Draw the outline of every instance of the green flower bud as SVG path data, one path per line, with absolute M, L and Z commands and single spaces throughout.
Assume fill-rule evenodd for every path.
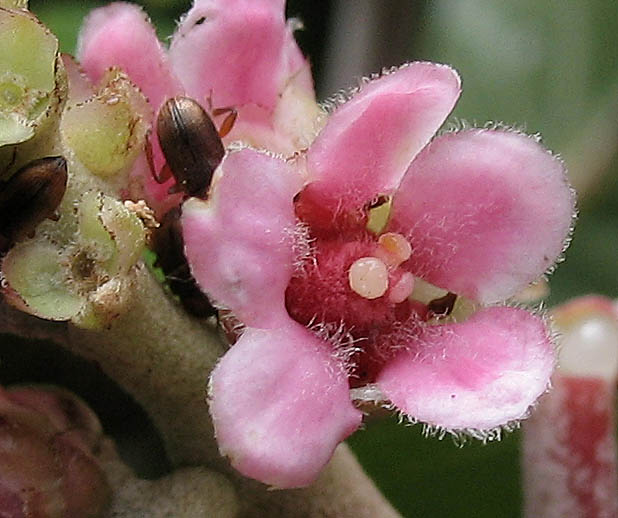
M 59 68 L 57 39 L 32 15 L 24 10 L 13 10 L 0 8 L 0 83 L 0 147 L 22 143 L 32 138 L 44 121 L 53 112 L 58 113 L 59 101 L 57 83 Z M 23 7 L 24 2 L 13 1 L 3 3 L 12 7 Z
M 79 312 L 84 303 L 81 297 L 71 289 L 69 282 L 72 273 L 65 263 L 61 261 L 62 257 L 59 248 L 54 244 L 46 240 L 30 240 L 19 244 L 10 250 L 3 260 L 2 269 L 5 281 L 4 293 L 7 301 L 22 310 L 39 317 L 54 320 L 68 320 Z
M 117 70 L 111 70 L 103 80 L 99 92 L 85 101 L 68 106 L 63 115 L 61 125 L 61 132 L 64 143 L 73 151 L 78 161 L 94 174 L 106 178 L 111 178 L 128 169 L 143 149 L 152 114 L 143 95 L 129 80 L 126 75 Z
M 2 264 L 5 285 L 4 290 L 8 301 L 20 309 L 40 317 L 53 320 L 70 320 L 83 327 L 99 328 L 109 324 L 129 303 L 135 269 L 145 246 L 146 231 L 140 218 L 122 203 L 97 191 L 88 191 L 79 199 L 74 233 L 63 242 L 49 239 L 42 233 L 34 239 L 20 243 L 8 252 Z

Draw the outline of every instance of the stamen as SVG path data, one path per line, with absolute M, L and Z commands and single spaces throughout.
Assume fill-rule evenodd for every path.
M 395 285 L 391 287 L 389 294 L 389 300 L 394 303 L 398 303 L 402 302 L 410 296 L 414 288 L 414 276 L 409 272 L 404 272 L 399 280 Z
M 385 294 L 388 288 L 388 271 L 386 266 L 380 259 L 373 257 L 364 257 L 355 261 L 350 268 L 348 277 L 350 286 L 353 291 L 363 297 L 371 300 L 379 297 Z
M 381 235 L 378 240 L 379 245 L 386 253 L 383 258 L 390 266 L 395 267 L 399 265 L 410 258 L 412 250 L 410 243 L 407 240 L 402 234 L 389 232 Z

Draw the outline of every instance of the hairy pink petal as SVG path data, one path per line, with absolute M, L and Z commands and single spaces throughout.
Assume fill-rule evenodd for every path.
M 312 86 L 307 64 L 296 44 L 290 26 L 285 22 L 284 0 L 196 0 L 193 7 L 182 21 L 172 41 L 170 49 L 170 57 L 176 74 L 181 77 L 188 94 L 204 104 L 210 96 L 214 107 L 241 106 L 247 104 L 253 104 L 272 112 L 286 84 L 292 77 L 300 74 L 304 79 L 303 85 L 312 92 Z
M 429 63 L 416 62 L 362 86 L 359 92 L 349 101 L 336 110 L 311 146 L 307 155 L 307 169 L 312 182 L 303 194 L 334 213 L 338 211 L 356 211 L 378 195 L 391 193 L 399 184 L 409 164 L 442 124 L 454 106 L 460 92 L 460 81 L 456 72 L 448 67 Z
M 213 371 L 210 388 L 210 408 L 221 453 L 230 457 L 233 466 L 245 475 L 279 488 L 291 488 L 310 484 L 330 458 L 336 446 L 360 425 L 362 413 L 351 405 L 346 372 L 332 353 L 330 345 L 314 336 L 302 326 L 290 319 L 278 329 L 270 330 L 247 329 L 239 340 L 226 354 Z
M 283 318 L 288 319 L 284 304 L 284 293 L 293 271 L 292 234 L 296 224 L 292 201 L 302 184 L 301 179 L 286 162 L 250 149 L 246 149 L 227 155 L 221 166 L 222 176 L 214 185 L 214 192 L 207 202 L 192 198 L 184 204 L 182 220 L 185 252 L 193 274 L 201 289 L 213 297 L 218 303 L 230 308 L 246 325 L 261 328 L 274 327 Z
M 491 303 L 504 300 L 536 279 L 553 265 L 563 249 L 571 224 L 574 211 L 574 196 L 567 183 L 562 163 L 550 154 L 534 139 L 514 132 L 490 130 L 469 130 L 442 136 L 435 140 L 415 159 L 393 201 L 391 229 L 408 236 L 413 249 L 411 265 L 415 274 L 438 286 L 485 303 Z
M 454 430 L 468 429 L 487 430 L 524 417 L 528 409 L 547 388 L 554 363 L 553 347 L 542 319 L 524 310 L 506 307 L 495 307 L 482 310 L 463 323 L 426 327 L 407 350 L 403 350 L 387 363 L 377 380 L 378 385 L 387 398 L 405 414 L 428 424 Z
M 156 110 L 165 99 L 181 92 L 183 88 L 173 74 L 164 51 L 158 40 L 154 29 L 151 25 L 146 14 L 137 6 L 133 4 L 118 2 L 92 11 L 86 19 L 80 34 L 77 55 L 84 71 L 93 82 L 97 82 L 108 68 L 115 66 L 122 68 L 145 94 Z

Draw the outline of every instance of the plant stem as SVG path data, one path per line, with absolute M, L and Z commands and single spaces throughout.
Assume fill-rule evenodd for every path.
M 205 399 L 205 391 L 208 375 L 224 348 L 214 328 L 188 316 L 179 305 L 170 299 L 146 269 L 142 265 L 137 273 L 134 295 L 128 311 L 114 320 L 108 330 L 84 330 L 70 324 L 47 321 L 26 314 L 0 303 L 0 332 L 8 332 L 27 338 L 52 340 L 77 355 L 94 362 L 142 405 L 163 437 L 170 460 L 176 466 L 192 466 L 203 465 L 225 473 L 231 480 L 239 495 L 243 517 L 318 517 L 331 516 L 357 518 L 378 516 L 386 518 L 399 516 L 373 485 L 347 447 L 341 445 L 319 479 L 309 488 L 287 491 L 268 491 L 264 485 L 244 478 L 234 472 L 218 452 Z

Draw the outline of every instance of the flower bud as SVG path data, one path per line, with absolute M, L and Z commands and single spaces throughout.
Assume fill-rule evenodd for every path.
M 552 310 L 555 329 L 559 332 L 559 367 L 552 377 L 552 390 L 540 399 L 534 414 L 524 425 L 522 457 L 525 517 L 553 516 L 610 517 L 618 516 L 618 443 L 616 439 L 616 382 L 618 378 L 618 320 L 612 300 L 602 296 L 591 295 L 576 298 Z
M 63 141 L 73 152 L 78 161 L 92 173 L 108 180 L 115 178 L 125 182 L 120 174 L 129 170 L 144 146 L 148 127 L 151 117 L 151 112 L 143 95 L 130 81 L 126 75 L 117 69 L 110 69 L 102 79 L 98 92 L 84 101 L 68 105 L 62 117 L 61 130 Z
M 33 16 L 25 10 L 5 9 L 9 8 L 24 7 L 24 2 L 14 0 L 0 4 L 0 89 L 0 147 L 24 142 L 32 138 L 37 132 L 42 123 L 53 112 L 58 114 L 58 91 L 57 86 L 59 69 L 57 65 L 58 47 L 57 39 Z
M 13 518 L 29 516 L 44 518 L 94 518 L 102 516 L 106 509 L 111 493 L 106 477 L 99 463 L 98 455 L 104 445 L 105 439 L 98 420 L 91 410 L 73 394 L 59 389 L 22 388 L 5 391 L 0 388 L 0 492 L 0 516 Z

